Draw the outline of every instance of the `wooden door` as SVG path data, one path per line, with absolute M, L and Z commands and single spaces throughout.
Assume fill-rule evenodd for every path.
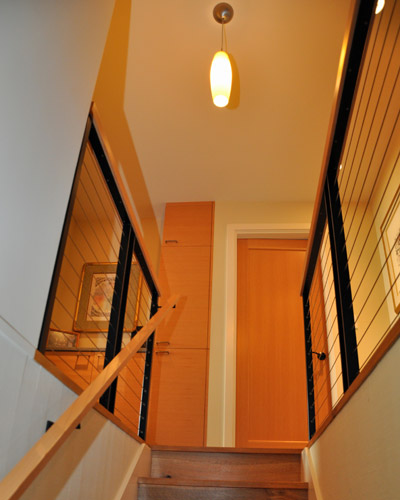
M 236 447 L 292 446 L 308 439 L 307 426 L 307 403 L 304 328 L 300 289 L 304 266 L 306 240 L 252 240 L 238 240 L 237 374 Z
M 149 418 L 147 432 L 147 440 L 150 444 L 184 446 L 204 446 L 205 430 L 207 354 L 207 349 L 155 349 L 153 357 L 152 376 L 150 395 Z

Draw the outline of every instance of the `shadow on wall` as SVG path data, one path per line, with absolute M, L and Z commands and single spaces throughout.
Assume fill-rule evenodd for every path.
M 116 0 L 115 6 L 99 72 L 93 97 L 100 114 L 112 151 L 125 178 L 132 197 L 142 226 L 144 240 L 155 270 L 158 271 L 160 248 L 161 243 L 156 219 L 129 127 L 124 110 L 124 99 L 126 80 L 132 0 Z

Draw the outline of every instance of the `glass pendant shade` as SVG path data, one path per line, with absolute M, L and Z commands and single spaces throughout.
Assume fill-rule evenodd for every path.
M 224 107 L 228 104 L 230 96 L 232 83 L 232 69 L 229 57 L 227 53 L 223 51 L 219 51 L 215 55 L 211 64 L 210 79 L 212 98 L 216 107 Z
M 385 0 L 378 0 L 377 3 L 375 13 L 376 14 L 380 13 L 383 9 L 385 5 Z

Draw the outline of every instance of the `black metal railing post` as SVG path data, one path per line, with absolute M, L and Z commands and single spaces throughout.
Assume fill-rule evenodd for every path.
M 328 223 L 334 281 L 336 300 L 337 314 L 342 367 L 343 389 L 345 392 L 359 373 L 359 366 L 352 297 L 345 235 L 339 189 L 336 174 L 328 174 L 325 189 L 325 200 Z
M 142 394 L 142 401 L 140 413 L 139 428 L 138 434 L 142 439 L 146 438 L 147 423 L 148 415 L 148 410 L 150 391 L 150 387 L 151 371 L 153 354 L 154 338 L 155 334 L 154 332 L 149 338 L 147 342 L 146 350 L 145 367 L 144 372 Z M 158 294 L 154 293 L 152 297 L 152 301 L 151 305 L 150 316 L 151 318 L 157 312 L 158 308 Z
M 305 343 L 306 365 L 307 387 L 308 413 L 308 418 L 309 438 L 311 439 L 316 430 L 315 413 L 314 377 L 313 372 L 312 346 L 311 331 L 311 326 L 310 309 L 308 293 L 307 296 L 303 296 L 304 325 L 305 329 Z
M 112 360 L 121 350 L 123 331 L 128 290 L 133 248 L 134 235 L 130 224 L 124 223 L 121 239 L 112 304 L 109 325 L 106 349 L 105 354 L 104 367 L 108 365 Z M 118 377 L 100 398 L 100 403 L 112 413 L 114 410 L 116 393 L 117 389 Z

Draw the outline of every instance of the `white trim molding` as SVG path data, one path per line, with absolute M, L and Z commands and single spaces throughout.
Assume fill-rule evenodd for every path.
M 288 239 L 308 239 L 310 223 L 294 223 L 292 224 L 227 224 L 226 253 L 226 294 L 225 317 L 226 331 L 225 329 L 224 386 L 223 417 L 224 422 L 223 429 L 223 446 L 235 447 L 236 391 L 236 341 L 237 289 L 237 239 L 249 238 Z
M 309 487 L 309 491 L 308 496 L 309 500 L 323 500 L 322 492 L 319 483 L 317 474 L 315 469 L 310 451 L 308 447 L 307 447 L 302 450 L 302 476 L 301 480 L 308 483 Z

